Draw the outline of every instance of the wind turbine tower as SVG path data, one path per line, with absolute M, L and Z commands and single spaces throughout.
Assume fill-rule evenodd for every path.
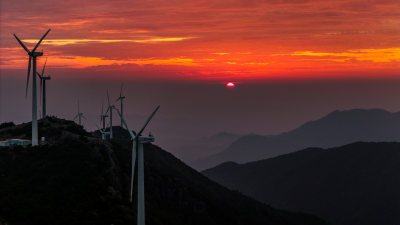
M 52 78 L 49 76 L 44 76 L 45 67 L 47 62 L 47 57 L 46 60 L 42 70 L 42 72 L 41 74 L 37 72 L 38 77 L 39 75 L 40 81 L 40 91 L 42 107 L 42 118 L 45 118 L 46 116 L 46 80 L 50 80 Z
M 52 29 L 49 29 L 42 37 L 35 46 L 31 52 L 27 48 L 18 37 L 14 34 L 14 36 L 27 53 L 29 57 L 29 58 L 26 87 L 26 96 L 27 96 L 29 81 L 31 67 L 31 63 L 33 64 L 32 79 L 32 146 L 37 146 L 38 144 L 38 134 L 37 113 L 37 100 L 36 79 L 36 65 L 37 57 L 43 56 L 43 52 L 36 52 L 36 50 L 42 41 L 47 35 L 50 31 Z
M 116 101 L 120 101 L 120 107 L 121 117 L 122 115 L 121 120 L 121 126 L 123 129 L 123 123 L 122 119 L 123 115 L 123 101 L 126 97 L 122 95 L 123 84 L 121 84 L 120 95 L 117 99 Z

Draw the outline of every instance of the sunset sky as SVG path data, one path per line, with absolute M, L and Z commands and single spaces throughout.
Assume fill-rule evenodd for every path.
M 317 119 L 335 110 L 358 108 L 381 108 L 391 111 L 400 111 L 400 0 L 269 0 L 204 0 L 200 1 L 126 0 L 83 0 L 61 1 L 39 0 L 2 0 L 0 7 L 0 121 L 26 122 L 31 120 L 31 86 L 27 99 L 25 95 L 25 87 L 28 56 L 13 36 L 14 32 L 31 50 L 48 28 L 52 29 L 39 48 L 44 51 L 44 56 L 38 59 L 38 71 L 48 56 L 46 73 L 52 77 L 48 84 L 48 113 L 63 118 L 72 119 L 76 113 L 77 99 L 81 101 L 81 109 L 88 119 L 83 122 L 87 129 L 94 129 L 108 88 L 113 102 L 117 97 L 122 82 L 126 99 L 125 116 L 136 130 L 156 105 L 161 104 L 161 108 L 149 128 L 156 136 L 157 143 L 174 153 L 176 146 L 190 139 L 196 139 L 223 131 L 244 134 L 249 133 L 274 134 L 292 129 L 308 121 Z M 235 88 L 226 88 L 226 82 L 235 82 Z
M 1 69 L 27 68 L 26 55 L 11 34 L 15 33 L 28 45 L 32 47 L 48 28 L 52 30 L 41 46 L 49 58 L 49 68 L 64 68 L 83 69 L 92 72 L 86 74 L 94 76 L 96 71 L 110 71 L 101 76 L 111 76 L 115 72 L 122 71 L 129 77 L 201 80 L 243 80 L 247 79 L 353 77 L 396 76 L 400 68 L 400 2 L 396 0 L 343 0 L 321 1 L 297 0 L 277 0 L 265 1 L 257 0 L 189 1 L 163 0 L 141 1 L 108 1 L 100 0 L 86 1 L 14 0 L 1 2 Z

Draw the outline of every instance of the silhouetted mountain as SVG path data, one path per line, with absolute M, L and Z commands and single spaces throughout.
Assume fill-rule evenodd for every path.
M 228 162 L 202 172 L 207 176 L 225 186 L 243 193 L 256 199 L 275 207 L 296 211 L 302 211 L 315 214 L 336 225 L 400 225 L 400 143 L 366 143 L 360 142 L 336 148 L 327 149 L 311 148 L 269 159 L 243 164 Z
M 198 169 L 206 169 L 227 161 L 232 161 L 240 163 L 264 159 L 288 153 L 309 147 L 321 147 L 323 148 L 339 146 L 359 141 L 400 141 L 400 113 L 391 113 L 384 110 L 376 109 L 366 110 L 358 109 L 343 111 L 335 111 L 316 121 L 309 122 L 292 131 L 276 135 L 270 136 L 250 135 L 240 138 L 227 148 L 221 152 L 197 161 L 191 165 Z
M 52 117 L 39 121 L 39 136 L 46 136 L 46 144 L 36 147 L 0 147 L 0 223 L 12 225 L 52 225 L 99 224 L 103 225 L 136 224 L 136 203 L 130 204 L 128 200 L 131 148 L 132 144 L 129 138 L 117 138 L 112 141 L 102 141 L 72 122 Z M 310 215 L 277 210 L 249 198 L 237 192 L 231 191 L 214 182 L 187 166 L 169 153 L 154 145 L 146 144 L 144 148 L 145 155 L 146 221 L 148 225 L 205 225 L 241 224 L 302 225 L 320 225 L 327 224 L 320 219 Z M 30 123 L 0 129 L 0 140 L 11 137 L 28 138 L 30 131 Z M 114 134 L 121 137 L 129 137 L 126 130 L 116 127 Z

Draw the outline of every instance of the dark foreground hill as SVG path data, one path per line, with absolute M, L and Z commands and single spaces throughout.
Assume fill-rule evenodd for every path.
M 313 147 L 330 148 L 361 141 L 372 141 L 376 142 L 385 141 L 400 141 L 400 112 L 394 113 L 379 109 L 352 109 L 354 110 L 335 111 L 318 120 L 308 122 L 298 128 L 288 132 L 277 135 L 270 136 L 252 135 L 245 136 L 232 143 L 231 146 L 221 152 L 199 160 L 191 164 L 194 168 L 203 170 L 217 165 L 224 162 L 231 161 L 241 163 L 265 159 L 292 152 L 309 147 Z
M 225 186 L 243 193 L 270 205 L 276 207 L 296 211 L 303 211 L 317 215 L 336 225 L 400 225 L 400 143 L 360 143 L 352 144 L 337 148 L 327 149 L 312 148 L 270 159 L 245 164 L 225 163 L 203 172 L 207 176 Z
M 136 224 L 136 207 L 128 202 L 130 155 L 131 144 L 129 140 L 121 138 L 111 142 L 100 140 L 72 122 L 53 118 L 47 118 L 39 123 L 39 136 L 46 136 L 47 144 L 37 147 L 0 147 L 0 224 L 19 225 L 71 225 L 80 224 L 103 225 Z M 261 224 L 280 225 L 321 225 L 326 223 L 314 216 L 275 209 L 251 199 L 237 192 L 228 190 L 187 166 L 175 157 L 156 146 L 148 144 L 144 146 L 145 154 L 146 221 L 148 225 L 214 225 L 234 224 L 253 225 Z M 30 131 L 30 123 L 0 129 L 0 139 L 7 137 L 28 138 Z M 122 135 L 123 129 L 116 130 L 115 135 Z

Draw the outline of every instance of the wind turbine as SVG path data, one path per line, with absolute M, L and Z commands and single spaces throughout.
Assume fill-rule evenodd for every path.
M 129 128 L 122 115 L 120 111 L 114 107 L 113 107 L 117 112 L 126 128 L 127 128 L 130 135 L 132 139 L 132 158 L 131 179 L 130 198 L 130 202 L 132 202 L 133 192 L 133 184 L 135 168 L 136 156 L 137 153 L 138 163 L 138 178 L 137 176 L 138 181 L 137 186 L 138 184 L 137 203 L 137 225 L 145 225 L 145 210 L 144 187 L 144 163 L 143 144 L 148 143 L 154 142 L 155 138 L 151 135 L 146 137 L 140 136 L 152 118 L 158 110 L 160 106 L 157 107 L 150 116 L 145 123 L 138 133 L 135 136 Z
M 107 136 L 108 132 L 106 132 L 105 119 L 109 116 L 105 113 L 104 112 L 104 108 L 103 110 L 104 103 L 103 101 L 102 106 L 100 118 L 100 121 L 102 125 L 102 129 L 99 128 L 99 129 L 102 134 L 102 140 L 105 140 L 106 134 Z
M 27 74 L 26 91 L 26 96 L 27 96 L 29 81 L 31 67 L 31 63 L 33 64 L 32 89 L 32 146 L 37 146 L 38 144 L 38 134 L 37 113 L 37 101 L 36 80 L 36 61 L 37 57 L 43 56 L 43 52 L 36 52 L 36 50 L 42 41 L 47 35 L 50 31 L 52 29 L 49 29 L 42 37 L 35 46 L 31 52 L 27 48 L 18 37 L 14 34 L 14 36 L 27 53 L 29 57 L 28 70 Z
M 78 119 L 79 125 L 81 125 L 81 118 L 87 119 L 85 118 L 87 117 L 84 117 L 83 113 L 80 112 L 80 110 L 79 99 L 77 104 L 78 108 L 78 112 L 74 118 L 74 121 L 77 117 Z
M 96 126 L 101 134 L 102 136 L 102 140 L 105 140 L 105 138 L 108 132 L 107 132 L 99 127 L 97 124 Z
M 108 114 L 104 113 L 104 108 L 103 110 L 104 105 L 104 101 L 102 104 L 102 107 L 101 114 L 100 118 L 102 125 L 103 130 L 105 130 L 105 120 L 108 116 Z
M 108 108 L 106 112 L 106 113 L 109 112 L 109 122 L 110 120 L 109 124 L 110 128 L 109 129 L 109 134 L 111 140 L 113 137 L 112 121 L 112 109 L 115 108 L 114 105 L 110 105 L 110 102 L 109 93 L 107 89 L 107 94 Z
M 50 80 L 52 78 L 49 76 L 44 76 L 45 67 L 47 62 L 47 57 L 43 67 L 42 72 L 41 74 L 37 72 L 38 77 L 39 75 L 40 81 L 40 94 L 42 106 L 42 118 L 45 118 L 46 116 L 46 80 Z
M 121 84 L 120 95 L 117 99 L 116 102 L 120 101 L 120 108 L 121 116 L 123 116 L 123 101 L 126 97 L 122 95 L 123 84 Z M 123 129 L 123 122 L 121 117 L 121 126 Z

